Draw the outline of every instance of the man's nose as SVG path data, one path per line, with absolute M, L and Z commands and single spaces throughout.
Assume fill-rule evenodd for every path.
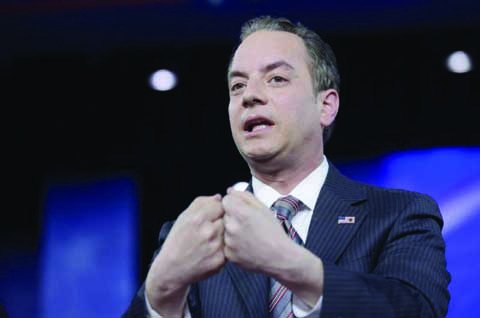
M 252 107 L 258 105 L 265 105 L 267 102 L 267 98 L 265 93 L 264 88 L 261 83 L 259 83 L 256 81 L 251 80 L 248 84 L 244 91 L 242 103 L 243 107 Z

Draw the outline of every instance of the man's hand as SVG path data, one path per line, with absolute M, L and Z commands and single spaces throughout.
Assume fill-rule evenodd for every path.
M 249 192 L 236 191 L 232 189 L 228 189 L 227 194 L 222 201 L 225 212 L 224 220 L 225 224 L 225 255 L 228 260 L 247 270 L 265 273 L 263 274 L 272 275 L 273 267 L 286 260 L 283 251 L 287 247 L 294 248 L 295 243 L 288 237 L 272 211 L 257 199 Z
M 177 219 L 161 249 L 150 268 L 146 281 L 146 291 L 149 302 L 153 308 L 163 316 L 170 317 L 181 317 L 184 309 L 186 298 L 190 284 L 208 277 L 220 271 L 225 262 L 223 238 L 224 229 L 222 197 L 218 194 L 210 197 L 198 197 L 191 204 Z
M 319 258 L 303 247 L 297 244 L 289 238 L 271 210 L 260 202 L 249 192 L 241 192 L 229 189 L 222 201 L 225 212 L 224 220 L 225 224 L 225 255 L 228 260 L 247 270 L 263 273 L 274 278 L 312 307 L 316 304 L 323 292 L 323 263 Z

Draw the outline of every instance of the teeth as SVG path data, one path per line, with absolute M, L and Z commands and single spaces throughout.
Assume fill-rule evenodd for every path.
M 266 128 L 268 126 L 264 124 L 262 124 L 260 125 L 254 126 L 252 130 L 253 131 L 254 131 Z

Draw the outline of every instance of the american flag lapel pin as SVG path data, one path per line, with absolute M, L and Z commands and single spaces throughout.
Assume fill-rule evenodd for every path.
M 338 216 L 337 224 L 355 224 L 355 216 Z

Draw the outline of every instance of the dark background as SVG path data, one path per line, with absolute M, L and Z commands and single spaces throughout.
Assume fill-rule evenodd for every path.
M 42 207 L 45 188 L 50 180 L 129 174 L 137 180 L 140 196 L 140 281 L 144 279 L 161 223 L 177 216 L 196 196 L 224 192 L 227 187 L 239 180 L 249 180 L 249 170 L 237 153 L 230 135 L 227 113 L 228 97 L 226 78 L 226 66 L 236 44 L 241 23 L 247 19 L 262 14 L 290 17 L 319 32 L 331 45 L 336 53 L 342 79 L 340 111 L 333 136 L 326 148 L 326 154 L 333 163 L 371 157 L 398 150 L 444 146 L 475 146 L 480 142 L 479 113 L 480 5 L 473 1 L 427 1 L 399 0 L 387 2 L 371 0 L 359 3 L 355 1 L 229 1 L 213 6 L 207 1 L 55 1 L 9 1 L 0 2 L 0 95 L 1 115 L 4 199 L 0 227 L 3 250 L 37 250 L 42 230 Z M 153 91 L 148 84 L 149 75 L 161 67 L 177 72 L 180 82 L 174 90 L 166 92 Z M 466 74 L 450 74 L 445 67 L 446 56 L 456 50 L 464 50 L 471 55 L 477 68 Z

